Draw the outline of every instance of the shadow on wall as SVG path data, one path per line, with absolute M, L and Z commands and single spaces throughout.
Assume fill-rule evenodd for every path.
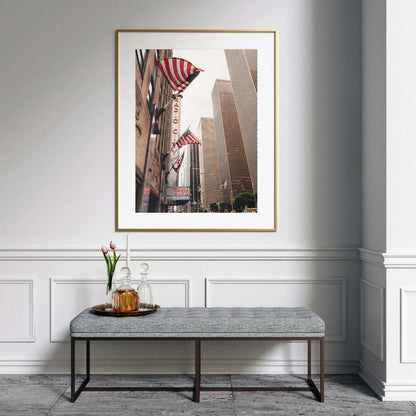
M 309 206 L 311 210 L 312 235 L 319 236 L 319 243 L 325 247 L 342 246 L 359 247 L 361 238 L 361 5 L 359 1 L 341 2 L 317 1 L 311 2 L 313 22 L 310 26 L 309 55 L 305 60 L 310 66 L 307 89 L 310 90 L 308 106 L 309 117 L 308 138 L 309 142 L 304 150 L 309 153 L 310 173 Z

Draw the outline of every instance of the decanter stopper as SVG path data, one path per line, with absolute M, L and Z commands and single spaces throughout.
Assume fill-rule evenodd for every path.
M 120 269 L 120 275 L 122 280 L 130 279 L 131 272 L 129 267 L 125 266 Z
M 149 265 L 146 263 L 142 263 L 140 266 L 140 272 L 143 278 L 143 275 L 146 275 L 147 276 L 149 269 Z

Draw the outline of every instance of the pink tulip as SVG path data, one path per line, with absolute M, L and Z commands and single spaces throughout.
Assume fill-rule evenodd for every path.
M 116 247 L 116 244 L 111 241 L 110 243 L 110 247 L 113 251 Z
M 103 254 L 107 254 L 108 253 L 108 249 L 104 246 L 103 247 L 102 245 L 101 250 Z

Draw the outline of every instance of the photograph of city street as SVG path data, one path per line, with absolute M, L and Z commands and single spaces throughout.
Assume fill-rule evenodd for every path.
M 237 213 L 257 213 L 257 172 L 258 166 L 257 119 L 257 61 L 258 51 L 254 49 L 215 49 L 210 50 L 158 49 L 135 49 L 135 213 Z

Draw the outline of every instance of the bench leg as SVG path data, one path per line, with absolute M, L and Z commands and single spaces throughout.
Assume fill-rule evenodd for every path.
M 323 337 L 320 341 L 320 402 L 324 402 L 324 340 Z
M 200 350 L 201 341 L 199 340 L 195 340 L 195 370 L 194 391 L 194 395 L 193 400 L 198 403 L 200 402 L 201 379 L 201 348 Z
M 90 378 L 90 340 L 86 340 L 86 377 L 88 380 L 89 382 Z
M 76 400 L 75 397 L 75 340 L 72 336 L 71 339 L 71 402 L 73 402 Z
M 71 394 L 70 401 L 74 403 L 82 391 L 88 383 L 90 379 L 90 340 L 86 340 L 86 377 L 83 381 L 79 388 L 76 391 L 75 386 L 75 338 L 71 337 Z
M 308 354 L 307 365 L 307 369 L 308 373 L 307 377 L 307 381 L 317 398 L 320 402 L 324 402 L 324 338 L 319 339 L 320 347 L 320 387 L 319 391 L 318 388 L 314 382 L 312 378 L 311 369 L 311 352 L 312 340 L 308 339 L 308 349 L 307 356 Z

